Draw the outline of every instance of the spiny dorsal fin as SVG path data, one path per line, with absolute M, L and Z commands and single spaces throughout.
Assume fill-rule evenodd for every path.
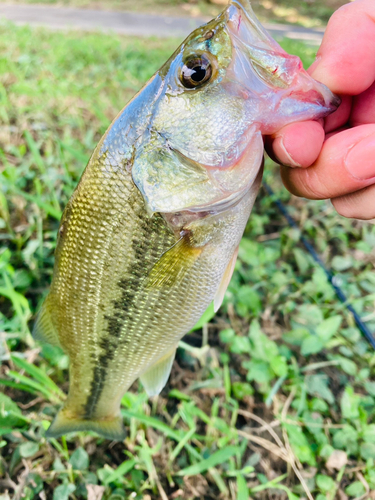
M 221 305 L 223 301 L 225 293 L 232 277 L 238 253 L 238 246 L 235 250 L 233 255 L 227 266 L 227 267 L 224 273 L 218 289 L 214 298 L 214 312 L 217 312 Z
M 204 247 L 195 247 L 191 245 L 189 235 L 186 234 L 173 246 L 161 256 L 152 269 L 147 281 L 147 288 L 160 288 L 174 285 L 182 281 L 187 271 L 191 269 L 203 250 Z
M 140 379 L 149 397 L 159 394 L 164 387 L 169 377 L 175 356 L 177 346 L 176 346 L 164 356 L 147 371 L 140 376 Z
M 55 346 L 61 347 L 57 332 L 52 322 L 49 309 L 49 298 L 48 296 L 43 304 L 41 309 L 38 314 L 36 321 L 34 325 L 32 334 L 35 340 L 48 343 Z

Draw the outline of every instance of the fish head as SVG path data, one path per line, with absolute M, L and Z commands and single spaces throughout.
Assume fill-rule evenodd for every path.
M 293 122 L 324 117 L 336 109 L 340 102 L 328 88 L 312 79 L 305 71 L 299 58 L 285 52 L 269 35 L 256 18 L 247 0 L 232 0 L 229 6 L 215 19 L 194 31 L 182 44 L 156 75 L 161 81 L 158 97 L 153 103 L 149 124 L 137 147 L 132 169 L 133 180 L 141 192 L 150 212 L 173 213 L 182 211 L 199 212 L 216 212 L 224 210 L 238 202 L 255 184 L 263 159 L 263 135 L 274 133 L 283 126 Z

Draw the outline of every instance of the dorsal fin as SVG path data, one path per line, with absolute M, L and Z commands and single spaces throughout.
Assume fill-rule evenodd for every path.
M 218 289 L 215 295 L 214 300 L 214 311 L 217 312 L 221 305 L 223 301 L 225 293 L 232 277 L 235 265 L 237 258 L 239 246 L 235 250 L 233 255 L 227 266 L 227 267 L 224 273 Z

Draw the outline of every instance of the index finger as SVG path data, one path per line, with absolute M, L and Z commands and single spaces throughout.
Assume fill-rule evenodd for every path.
M 335 93 L 353 95 L 357 95 L 369 88 L 375 80 L 375 0 L 357 0 L 354 2 L 343 6 L 334 13 L 329 22 L 320 48 L 318 52 L 316 62 L 311 66 L 309 73 L 317 80 L 325 84 Z

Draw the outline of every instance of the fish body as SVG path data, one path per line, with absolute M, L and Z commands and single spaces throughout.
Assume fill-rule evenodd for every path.
M 165 64 L 116 118 L 96 148 L 62 216 L 56 250 L 53 283 L 37 319 L 34 332 L 36 338 L 61 346 L 70 357 L 70 384 L 68 398 L 47 432 L 52 438 L 74 430 L 93 430 L 110 439 L 124 439 L 124 432 L 120 411 L 121 398 L 135 380 L 140 377 L 149 395 L 158 394 L 167 381 L 178 342 L 194 325 L 213 300 L 217 311 L 231 277 L 239 244 L 259 188 L 262 172 L 263 146 L 262 135 L 275 132 L 282 126 L 295 121 L 323 117 L 336 109 L 338 102 L 327 88 L 311 79 L 302 68 L 298 58 L 286 54 L 258 23 L 247 0 L 234 0 L 220 16 L 192 33 Z

